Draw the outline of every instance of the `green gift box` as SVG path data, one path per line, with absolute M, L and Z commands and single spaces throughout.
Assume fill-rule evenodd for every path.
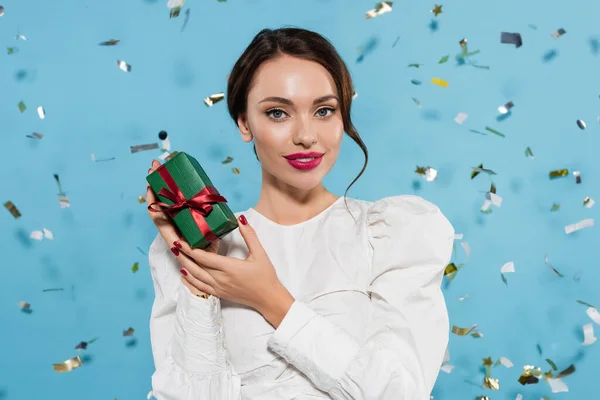
M 219 193 L 197 160 L 184 152 L 174 152 L 158 169 L 147 176 L 146 180 L 157 196 L 158 201 L 147 206 L 150 211 L 163 211 L 170 216 L 182 235 L 192 248 L 206 249 L 216 238 L 221 238 L 238 227 L 237 219 L 227 204 L 227 200 Z

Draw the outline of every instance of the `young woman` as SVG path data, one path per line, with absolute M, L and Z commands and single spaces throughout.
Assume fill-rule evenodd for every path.
M 148 212 L 160 231 L 151 246 L 149 258 L 156 295 L 150 322 L 152 347 L 156 370 L 152 378 L 154 395 L 159 400 L 319 399 L 428 400 L 442 363 L 449 337 L 449 317 L 440 285 L 451 254 L 454 232 L 451 225 L 436 206 L 417 196 L 394 196 L 371 202 L 336 196 L 323 186 L 322 180 L 336 162 L 344 132 L 361 147 L 366 159 L 358 179 L 367 165 L 367 150 L 350 119 L 353 87 L 349 71 L 331 43 L 317 33 L 300 29 L 261 30 L 237 61 L 229 77 L 227 94 L 228 108 L 245 142 L 254 142 L 254 150 L 262 168 L 262 186 L 257 205 L 237 215 L 241 227 L 204 250 L 190 248 L 163 213 Z M 148 190 L 148 204 L 157 200 L 154 193 Z M 159 167 L 154 160 L 150 171 Z

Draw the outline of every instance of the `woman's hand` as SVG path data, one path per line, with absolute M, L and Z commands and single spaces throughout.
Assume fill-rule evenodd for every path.
M 153 212 L 148 209 L 148 214 L 153 222 L 157 227 L 161 235 L 168 244 L 175 247 L 173 243 L 180 240 L 181 236 L 177 228 L 173 223 L 169 216 L 162 212 Z M 207 293 L 201 289 L 194 286 L 186 280 L 183 280 L 184 285 L 194 294 L 205 298 L 209 297 Z M 146 201 L 148 205 L 158 200 L 152 188 L 147 183 L 147 194 Z M 213 253 L 218 253 L 220 240 L 212 243 L 205 251 Z M 148 171 L 149 174 L 156 170 L 160 165 L 159 161 L 153 160 L 152 162 L 152 166 Z M 175 253 L 177 251 L 172 248 L 171 250 Z

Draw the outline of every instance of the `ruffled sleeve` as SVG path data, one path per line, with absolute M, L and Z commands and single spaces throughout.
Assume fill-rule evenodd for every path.
M 152 377 L 153 396 L 159 400 L 185 400 L 210 399 L 239 400 L 241 396 L 241 383 L 240 379 L 229 363 L 228 353 L 224 345 L 220 300 L 212 295 L 207 299 L 194 296 L 181 282 L 176 259 L 159 233 L 150 247 L 149 261 L 155 292 L 155 296 L 150 319 L 150 333 L 155 372 Z
M 306 375 L 316 387 L 328 393 L 336 400 L 428 400 L 442 363 L 449 337 L 449 321 L 441 286 L 444 270 L 450 258 L 454 232 L 452 226 L 436 206 L 417 196 L 395 196 L 374 202 L 367 211 L 366 224 L 368 240 L 367 245 L 372 255 L 371 265 L 366 266 L 371 272 L 367 290 L 371 297 L 365 340 L 361 344 L 343 330 L 311 309 L 307 304 L 295 301 L 268 343 L 269 347 Z

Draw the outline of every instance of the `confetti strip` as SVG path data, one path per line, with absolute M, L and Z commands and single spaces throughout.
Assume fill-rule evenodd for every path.
M 392 8 L 393 2 L 380 2 L 375 5 L 375 8 L 368 11 L 367 11 L 365 16 L 367 20 L 368 19 L 374 18 L 376 17 L 392 11 Z
M 204 102 L 207 107 L 210 107 L 224 99 L 224 93 L 220 93 L 212 94 L 204 99 Z
M 121 41 L 118 39 L 110 39 L 110 40 L 99 43 L 100 46 L 115 46 Z
M 594 307 L 589 307 L 586 311 L 586 313 L 592 320 L 594 322 L 598 325 L 600 325 L 600 312 Z
M 592 218 L 588 218 L 583 220 L 576 223 L 565 226 L 565 232 L 566 234 L 570 234 L 574 232 L 582 229 L 591 227 L 594 225 L 594 221 Z
M 439 78 L 432 78 L 431 83 L 445 88 L 448 87 L 449 83 L 446 81 Z
M 499 136 L 504 138 L 505 136 L 505 135 L 498 131 L 489 127 L 486 127 L 485 130 L 495 134 Z
M 151 144 L 146 144 L 142 145 L 130 146 L 130 149 L 131 153 L 135 153 L 149 150 L 158 149 L 159 147 L 158 143 L 153 143 Z
M 584 342 L 581 344 L 584 346 L 588 346 L 594 344 L 597 340 L 597 339 L 594 334 L 594 329 L 592 324 L 588 323 L 583 326 L 584 338 Z
M 69 372 L 83 365 L 83 362 L 79 355 L 75 357 L 61 363 L 53 364 L 54 371 L 60 373 Z
M 17 208 L 11 201 L 8 201 L 4 203 L 4 207 L 8 210 L 15 219 L 17 219 L 21 217 L 21 213 L 20 212 Z

